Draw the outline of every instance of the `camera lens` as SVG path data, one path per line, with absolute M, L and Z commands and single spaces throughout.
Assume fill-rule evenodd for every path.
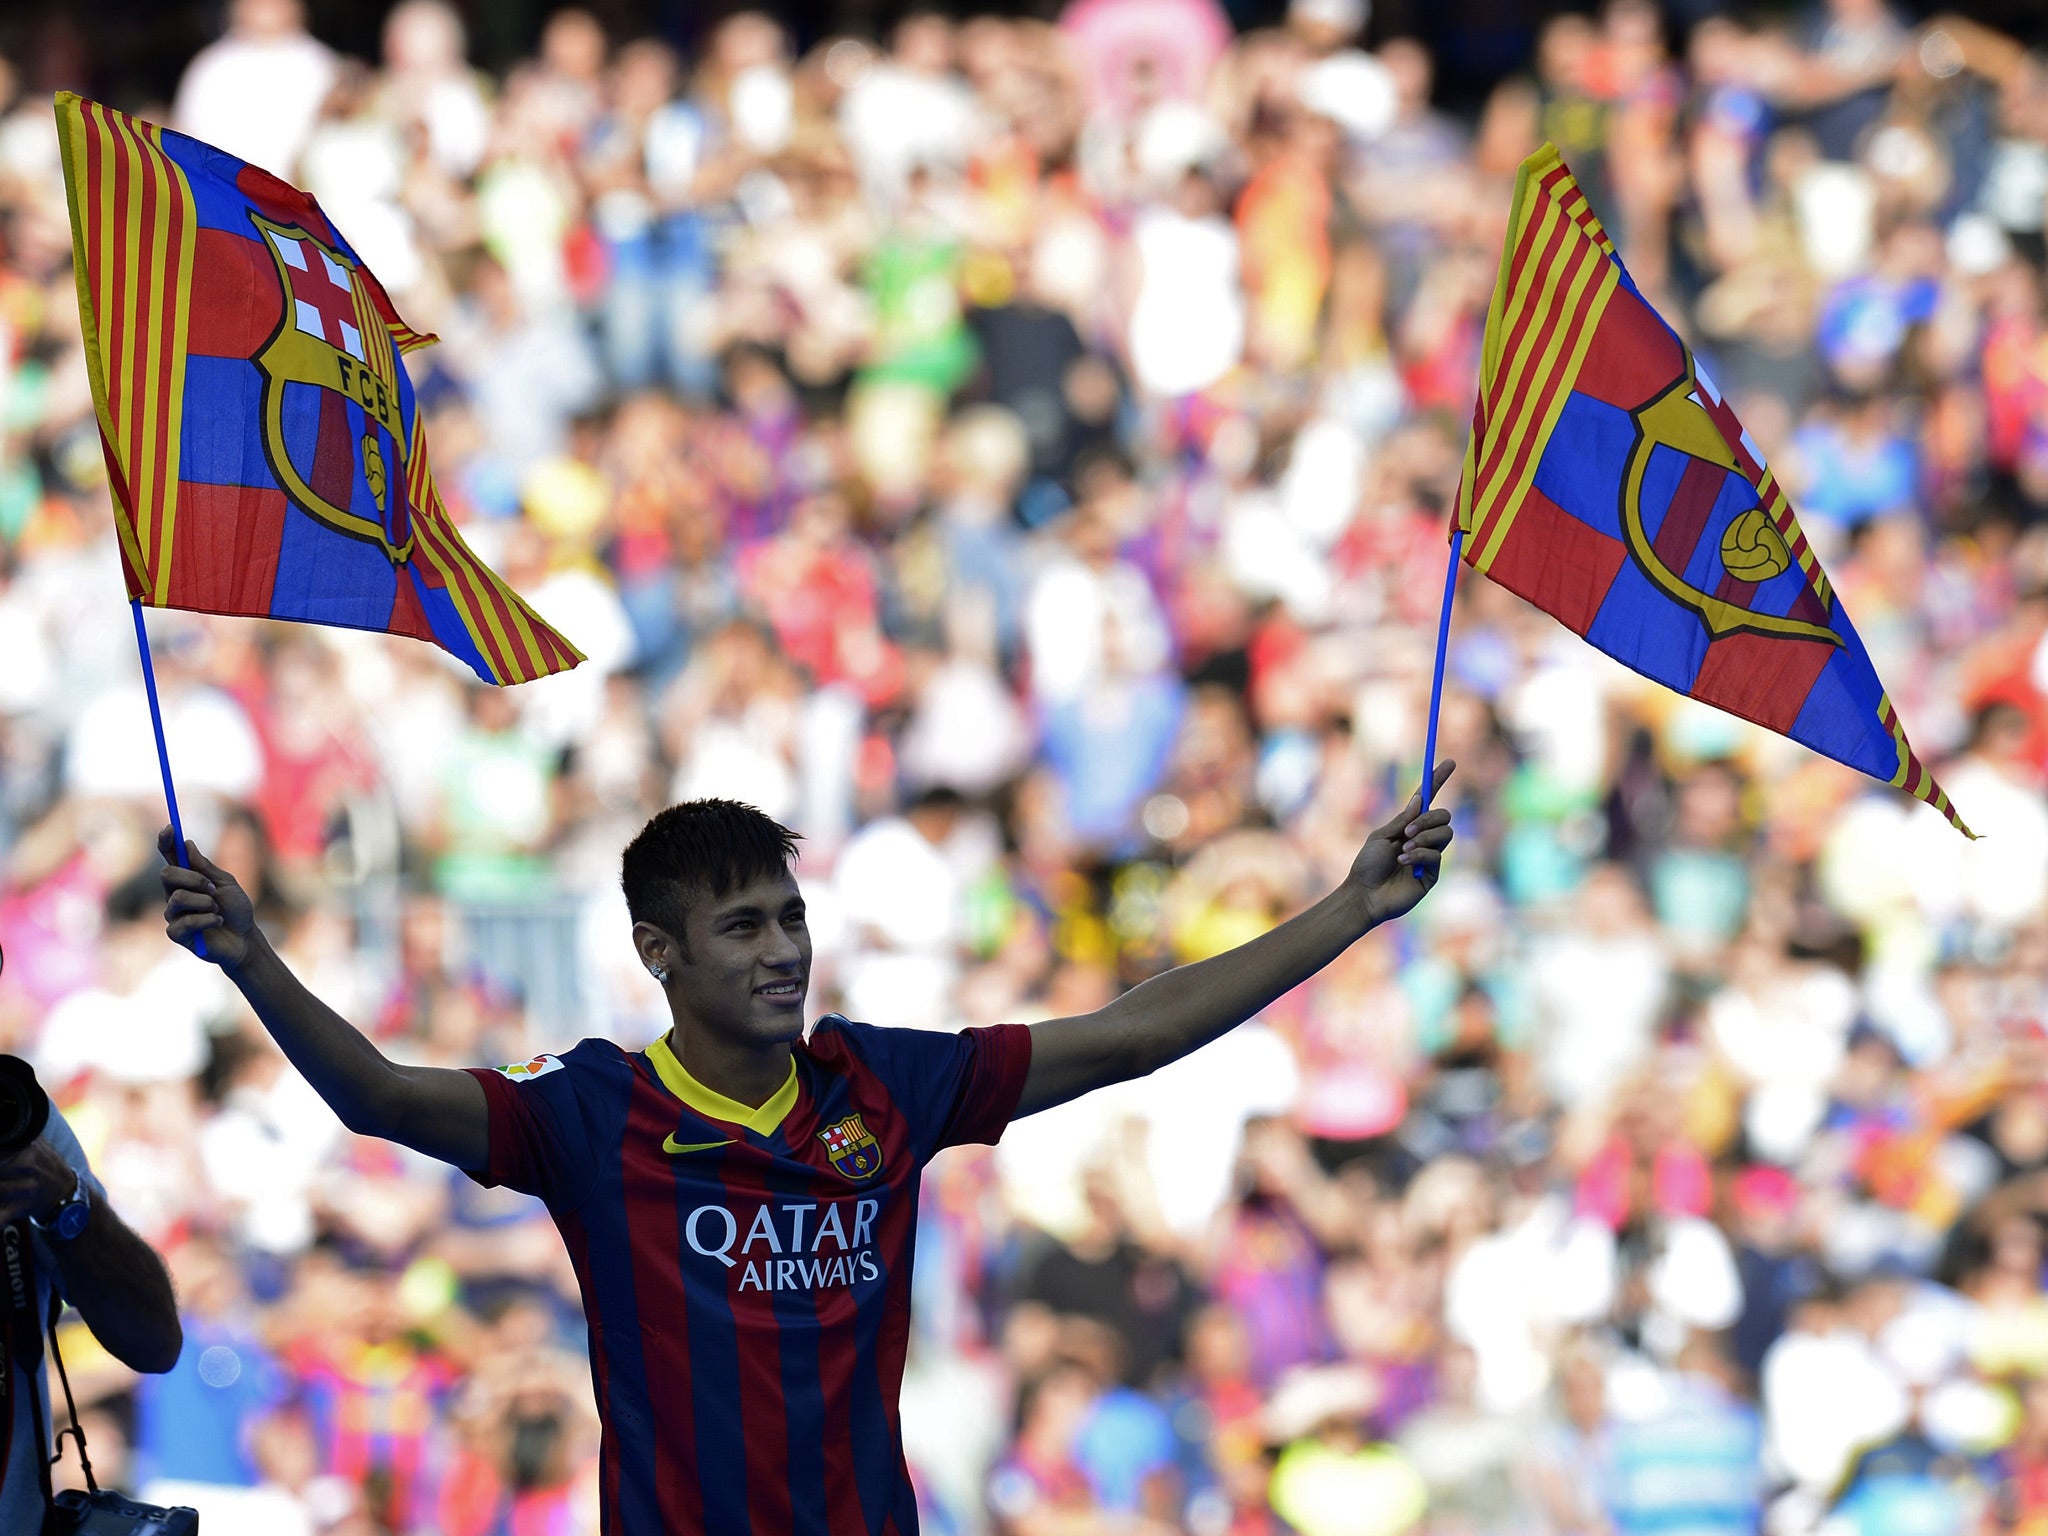
M 0 1156 L 12 1155 L 36 1140 L 47 1125 L 50 1109 L 48 1096 L 39 1084 L 29 1063 L 18 1057 L 0 1054 Z

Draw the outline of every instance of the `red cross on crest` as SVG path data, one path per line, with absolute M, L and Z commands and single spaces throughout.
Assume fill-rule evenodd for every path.
M 292 238 L 273 231 L 270 236 L 286 268 L 294 310 L 294 326 L 300 331 L 320 339 L 361 361 L 365 355 L 350 272 L 313 241 Z

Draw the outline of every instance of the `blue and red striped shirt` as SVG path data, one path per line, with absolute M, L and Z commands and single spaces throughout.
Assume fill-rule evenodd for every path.
M 949 1034 L 868 1026 L 829 1015 L 796 1047 L 785 1087 L 758 1109 L 724 1098 L 688 1076 L 663 1040 L 636 1055 L 598 1038 L 509 1069 L 477 1069 L 489 1106 L 489 1165 L 471 1176 L 542 1197 L 567 1243 L 583 1295 L 595 1389 L 602 1420 L 602 1528 L 606 1536 L 916 1536 L 917 1517 L 897 1413 L 907 1341 L 920 1170 L 946 1145 L 997 1141 L 1016 1107 L 1030 1060 L 1030 1031 L 1015 1024 Z

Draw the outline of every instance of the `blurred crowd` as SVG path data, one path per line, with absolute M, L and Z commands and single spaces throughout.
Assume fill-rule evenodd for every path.
M 637 1049 L 667 1023 L 629 944 L 616 855 L 655 808 L 700 794 L 741 797 L 802 831 L 820 1009 L 932 1029 L 1087 1012 L 1148 975 L 1250 939 L 1327 889 L 1418 778 L 1446 532 L 1515 165 L 1545 137 L 1560 146 L 1645 291 L 1690 339 L 1773 462 L 1913 737 L 1981 842 L 1880 785 L 1639 679 L 1482 578 L 1460 588 L 1442 723 L 1459 838 L 1440 889 L 1254 1022 L 1156 1077 L 1016 1124 L 999 1148 L 951 1151 L 927 1175 L 904 1427 L 930 1530 L 941 1535 L 1944 1536 L 2048 1532 L 2048 56 L 1969 21 L 1833 0 L 1790 14 L 1621 0 L 1544 22 L 1526 67 L 1461 116 L 1436 107 L 1427 48 L 1372 32 L 1364 0 L 1293 0 L 1275 25 L 1238 31 L 1211 0 L 1073 0 L 1055 22 L 911 13 L 881 35 L 795 40 L 768 14 L 731 14 L 685 52 L 562 9 L 502 79 L 479 74 L 444 0 L 399 3 L 375 63 L 335 55 L 287 0 L 236 0 L 170 101 L 115 101 L 270 168 L 312 191 L 434 347 L 410 358 L 440 484 L 472 544 L 590 657 L 572 674 L 493 692 L 426 646 L 349 632 L 160 613 L 150 620 L 188 831 L 246 884 L 298 974 L 395 1056 L 458 1066 L 517 1060 L 598 1032 Z M 86 79 L 0 81 L 0 1044 L 37 1064 L 126 1218 L 170 1257 L 188 1342 L 173 1374 L 136 1381 L 73 1329 L 67 1351 L 101 1481 L 202 1507 L 213 1536 L 567 1536 L 592 1529 L 595 1420 L 568 1264 L 540 1207 L 341 1129 L 213 971 L 165 944 L 153 858 L 162 809 L 77 325 L 49 89 Z

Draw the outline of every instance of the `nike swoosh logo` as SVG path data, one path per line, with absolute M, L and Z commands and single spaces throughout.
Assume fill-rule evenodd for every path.
M 664 1140 L 662 1149 L 669 1154 L 683 1154 L 707 1150 L 733 1144 L 734 1139 L 694 1143 L 679 1143 L 672 1133 Z

